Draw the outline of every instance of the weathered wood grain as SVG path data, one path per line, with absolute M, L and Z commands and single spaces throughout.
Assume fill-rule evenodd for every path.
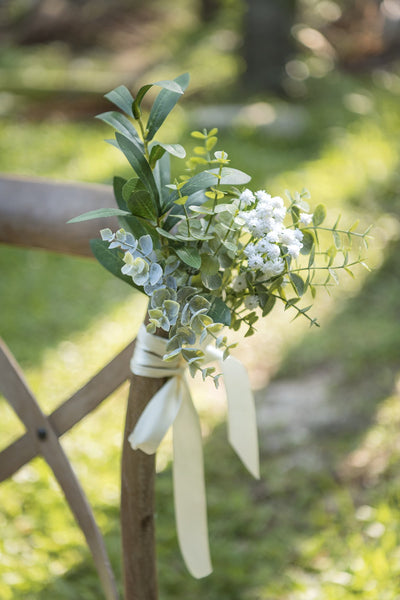
M 135 426 L 144 409 L 153 396 L 165 383 L 167 379 L 156 379 L 132 375 L 128 400 L 123 444 L 121 472 L 121 525 L 123 556 L 125 600 L 157 600 L 158 594 L 156 559 L 155 528 L 155 493 L 154 489 L 155 469 L 155 455 L 148 455 L 139 450 L 132 450 L 128 438 Z M 166 336 L 165 332 L 159 330 L 156 334 Z
M 2 340 L 0 340 L 0 390 L 13 408 L 27 429 L 32 435 L 32 441 L 35 445 L 36 454 L 41 454 L 49 465 L 62 489 L 73 514 L 84 534 L 94 560 L 107 600 L 118 600 L 117 588 L 102 536 L 97 526 L 93 513 L 84 493 L 68 459 L 55 433 L 46 417 L 42 412 L 24 378 L 23 374 L 14 358 Z
M 68 220 L 83 213 L 100 208 L 116 207 L 112 186 L 54 181 L 46 179 L 0 175 L 0 242 L 19 246 L 39 248 L 57 252 L 83 256 L 92 256 L 89 244 L 90 239 L 99 237 L 99 229 L 109 227 L 114 230 L 118 228 L 117 218 L 103 218 L 67 225 Z
M 86 384 L 50 414 L 47 418 L 57 436 L 61 436 L 91 412 L 123 383 L 130 377 L 129 363 L 134 349 L 135 342 L 132 342 L 126 347 L 99 372 Z M 0 453 L 0 482 L 11 476 L 20 468 L 36 456 L 36 442 L 35 435 L 30 431 L 28 431 Z

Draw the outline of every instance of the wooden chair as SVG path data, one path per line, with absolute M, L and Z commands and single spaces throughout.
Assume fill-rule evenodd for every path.
M 49 415 L 44 414 L 30 389 L 18 364 L 4 342 L 0 337 L 0 391 L 26 427 L 27 432 L 0 453 L 0 482 L 4 481 L 37 455 L 41 454 L 51 468 L 64 494 L 70 508 L 87 541 L 107 600 L 116 600 L 118 596 L 117 587 L 100 530 L 97 525 L 90 505 L 59 440 L 63 434 L 89 414 L 130 376 L 129 363 L 134 347 L 133 341 L 86 384 Z M 99 228 L 106 226 L 115 228 L 118 223 L 112 219 L 90 221 L 77 225 L 66 225 L 67 220 L 80 213 L 115 204 L 110 186 L 61 183 L 37 179 L 0 177 L 0 242 L 32 247 L 90 257 L 89 238 L 98 236 Z

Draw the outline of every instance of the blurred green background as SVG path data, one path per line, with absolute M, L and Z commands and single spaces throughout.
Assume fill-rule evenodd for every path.
M 330 295 L 322 291 L 313 309 L 322 326 L 319 330 L 278 311 L 265 320 L 255 337 L 240 341 L 237 354 L 247 366 L 258 401 L 263 478 L 253 482 L 230 450 L 226 440 L 223 394 L 195 382 L 194 395 L 203 423 L 210 535 L 214 574 L 199 582 L 188 576 L 178 550 L 173 515 L 169 437 L 158 455 L 157 502 L 157 545 L 161 599 L 200 598 L 211 600 L 346 600 L 353 598 L 392 600 L 400 598 L 400 397 L 399 226 L 400 202 L 399 148 L 400 124 L 400 4 L 398 0 L 114 0 L 4 0 L 0 5 L 0 168 L 2 172 L 109 184 L 114 176 L 129 173 L 123 157 L 103 141 L 112 132 L 93 117 L 110 107 L 102 95 L 123 82 L 134 91 L 142 84 L 190 71 L 192 84 L 160 134 L 161 139 L 191 147 L 191 129 L 216 126 L 219 130 L 219 148 L 228 151 L 233 166 L 253 174 L 253 185 L 278 194 L 309 188 L 313 203 L 325 202 L 332 223 L 339 211 L 347 226 L 359 217 L 362 226 L 375 224 L 367 260 L 373 272 L 359 271 L 354 281 L 346 275 Z M 134 337 L 145 311 L 145 300 L 106 273 L 93 261 L 0 245 L 0 333 L 26 372 L 29 383 L 45 411 L 52 410 Z M 89 553 L 48 467 L 39 457 L 0 486 L 0 599 L 5 600 L 93 600 L 103 597 Z M 63 444 L 92 503 L 118 577 L 121 583 L 119 527 L 119 459 L 127 389 L 123 388 L 63 438 Z M 23 427 L 2 399 L 0 437 L 2 448 L 21 434 Z

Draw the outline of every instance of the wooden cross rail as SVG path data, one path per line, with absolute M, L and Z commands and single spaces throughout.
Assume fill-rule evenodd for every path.
M 121 527 L 123 554 L 125 600 L 158 600 L 154 524 L 154 490 L 155 458 L 140 451 L 132 451 L 128 438 L 146 404 L 165 381 L 135 376 L 130 373 L 129 364 L 135 342 L 130 344 L 83 387 L 48 416 L 43 413 L 28 386 L 21 369 L 0 337 L 0 389 L 26 427 L 27 432 L 0 453 L 0 482 L 9 477 L 38 454 L 42 455 L 51 467 L 64 493 L 68 503 L 85 536 L 93 557 L 107 600 L 117 600 L 117 589 L 102 537 L 89 504 L 58 439 L 64 433 L 86 416 L 130 376 L 131 380 L 123 442 L 121 476 Z M 98 236 L 101 227 L 119 228 L 115 218 L 93 220 L 75 224 L 65 225 L 70 218 L 95 209 L 115 206 L 111 186 L 56 182 L 43 179 L 0 176 L 0 243 L 37 248 L 81 256 L 91 256 L 89 240 Z
M 20 246 L 31 247 L 69 254 L 92 257 L 89 244 L 89 239 L 99 237 L 99 230 L 103 227 L 118 228 L 117 218 L 104 218 L 66 225 L 68 220 L 82 213 L 101 208 L 116 207 L 111 186 L 52 181 L 41 178 L 25 178 L 0 174 L 0 242 Z
M 24 465 L 41 453 L 43 443 L 38 443 L 38 439 L 43 441 L 46 436 L 47 426 L 59 437 L 66 432 L 91 412 L 123 383 L 128 379 L 130 374 L 129 363 L 134 347 L 133 341 L 87 383 L 47 417 L 42 416 L 47 422 L 41 422 L 40 431 L 27 427 L 28 431 L 17 440 L 10 444 L 7 448 L 0 452 L 0 483 L 10 477 Z M 9 370 L 16 370 L 16 362 L 0 337 L 0 390 L 8 400 L 5 385 Z M 28 403 L 32 403 L 29 398 Z
M 98 395 L 86 404 L 79 414 L 75 414 L 73 409 L 77 399 L 82 398 L 82 389 L 68 400 L 48 418 L 43 413 L 27 384 L 19 366 L 3 341 L 0 339 L 0 390 L 26 427 L 28 433 L 0 454 L 0 464 L 5 466 L 2 474 L 3 478 L 20 466 L 23 460 L 41 454 L 50 466 L 85 537 L 92 554 L 107 600 L 118 600 L 117 588 L 105 547 L 103 539 L 90 506 L 68 459 L 58 439 L 59 433 L 52 423 L 59 424 L 61 430 L 67 430 L 100 403 L 106 396 L 98 386 L 106 375 L 108 379 L 108 388 L 111 392 L 127 379 L 129 372 L 129 359 L 132 349 L 132 344 L 107 366 L 87 385 L 97 389 Z M 8 454 L 11 459 L 11 470 L 4 461 Z M 22 449 L 22 454 L 18 454 L 18 449 Z

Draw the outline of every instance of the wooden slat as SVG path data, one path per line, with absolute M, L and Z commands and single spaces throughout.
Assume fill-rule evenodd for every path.
M 52 470 L 63 491 L 69 505 L 85 537 L 92 554 L 107 600 L 118 600 L 117 588 L 102 536 L 98 528 L 90 506 L 69 461 L 60 444 L 57 436 L 36 401 L 26 382 L 18 364 L 4 343 L 0 339 L 0 389 L 26 427 L 28 431 L 38 433 L 35 444 L 37 453 L 41 453 Z
M 53 181 L 39 178 L 28 178 L 0 175 L 0 242 L 19 246 L 40 248 L 52 251 L 83 256 L 92 256 L 89 245 L 89 239 L 99 237 L 99 229 L 109 227 L 114 230 L 118 228 L 117 218 L 104 218 L 73 224 L 67 224 L 68 220 L 83 213 L 100 208 L 116 207 L 111 186 Z
M 132 342 L 86 384 L 72 396 L 51 413 L 47 418 L 57 436 L 61 436 L 92 411 L 124 382 L 128 379 L 130 373 L 129 364 L 134 348 L 135 342 Z M 28 431 L 0 453 L 0 482 L 10 477 L 20 468 L 36 456 L 37 452 L 36 436 Z

